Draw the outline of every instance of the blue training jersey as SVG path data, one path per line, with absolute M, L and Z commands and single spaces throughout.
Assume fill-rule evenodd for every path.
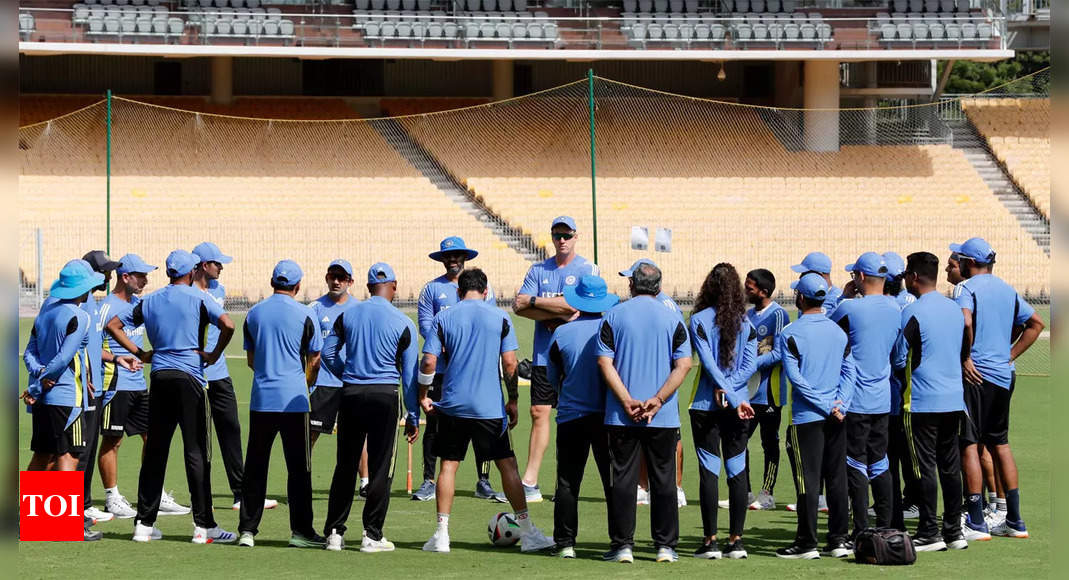
M 143 325 L 134 325 L 131 318 L 133 309 L 142 299 L 134 294 L 129 303 L 114 294 L 109 294 L 100 305 L 100 317 L 105 328 L 103 332 L 103 348 L 116 357 L 133 354 L 127 350 L 107 332 L 106 325 L 117 316 L 123 324 L 123 331 L 127 338 L 139 348 L 144 348 L 144 338 L 145 330 Z M 144 370 L 130 371 L 116 364 L 109 364 L 104 370 L 104 385 L 109 396 L 107 400 L 117 391 L 143 391 L 147 389 Z
M 1013 329 L 1024 324 L 1034 314 L 1034 310 L 1011 286 L 992 274 L 983 274 L 967 279 L 962 283 L 957 302 L 961 309 L 969 311 L 972 317 L 973 337 L 971 356 L 974 364 L 985 380 L 1003 388 L 1010 388 L 1015 367 L 1010 357 Z
M 715 390 L 723 391 L 726 402 L 732 408 L 737 408 L 740 403 L 750 401 L 746 385 L 756 369 L 757 333 L 747 318 L 742 318 L 738 334 L 734 338 L 733 357 L 730 364 L 724 366 L 719 359 L 720 330 L 715 322 L 716 309 L 709 307 L 691 315 L 689 336 L 694 350 L 698 355 L 701 366 L 697 373 L 690 401 L 690 409 L 704 411 L 716 410 L 718 406 L 715 400 Z
M 894 354 L 892 351 L 892 366 L 890 378 L 891 389 L 891 414 L 896 416 L 901 415 L 903 402 L 902 397 L 902 392 L 904 383 L 903 370 L 894 366 Z M 917 299 L 907 291 L 903 291 L 893 297 L 900 308 L 902 309 L 911 304 Z
M 547 359 L 547 381 L 558 391 L 557 422 L 562 423 L 590 415 L 604 413 L 604 407 L 606 387 L 598 366 L 596 354 L 597 336 L 601 322 L 601 316 L 583 316 L 576 320 L 559 326 L 551 336 Z
M 582 276 L 599 274 L 599 267 L 580 256 L 575 256 L 567 266 L 558 266 L 554 257 L 532 265 L 526 275 L 519 293 L 540 298 L 561 296 L 565 287 L 576 285 Z M 545 366 L 551 332 L 545 322 L 534 321 L 535 329 L 533 343 L 533 366 Z
M 337 349 L 337 336 L 334 330 L 336 320 L 341 315 L 360 302 L 354 297 L 348 294 L 348 299 L 343 303 L 337 303 L 328 295 L 324 295 L 309 304 L 315 314 L 323 342 L 323 352 L 336 351 L 344 362 L 345 353 L 344 349 Z M 342 380 L 324 363 L 318 371 L 315 387 L 342 387 Z
M 306 369 L 307 358 L 322 350 L 322 337 L 312 309 L 285 294 L 275 293 L 255 305 L 249 310 L 243 326 L 244 350 L 253 353 L 253 381 L 250 402 L 250 410 L 260 412 L 287 412 L 306 413 L 310 411 Z
M 417 305 L 417 317 L 420 335 L 425 341 L 432 328 L 434 318 L 439 312 L 456 304 L 459 300 L 457 282 L 449 280 L 447 276 L 444 274 L 427 283 L 420 292 Z M 484 300 L 491 305 L 496 305 L 496 297 L 492 288 L 488 283 L 486 299 Z M 441 373 L 444 368 L 444 361 L 439 360 L 436 372 Z
M 847 333 L 856 371 L 856 385 L 849 412 L 865 414 L 882 414 L 891 412 L 890 376 L 891 372 L 890 357 L 899 333 L 901 322 L 901 311 L 894 299 L 882 294 L 875 294 L 842 301 L 829 317 Z
M 447 359 L 443 374 L 442 397 L 435 405 L 440 411 L 455 417 L 483 419 L 505 418 L 504 399 L 501 386 L 498 361 L 501 354 L 519 349 L 511 318 L 500 309 L 481 300 L 468 299 L 440 312 L 434 319 L 432 329 L 424 344 L 422 352 Z
M 230 377 L 225 356 L 220 356 L 218 360 L 212 365 L 205 367 L 204 371 L 205 379 L 209 381 L 221 380 Z M 205 291 L 218 306 L 222 311 L 225 306 L 225 288 L 216 280 L 210 280 Z M 213 350 L 218 342 L 219 336 L 219 330 L 216 326 L 208 325 L 205 343 L 205 350 L 209 352 Z
M 776 339 L 784 327 L 790 322 L 788 312 L 777 303 L 771 302 L 765 309 L 758 311 L 752 306 L 747 312 L 747 317 L 757 333 L 757 346 L 756 371 L 750 378 L 747 384 L 750 404 L 758 404 L 780 406 L 786 401 L 786 383 L 782 377 L 782 367 L 776 345 Z
M 42 404 L 54 406 L 73 407 L 66 425 L 74 421 L 88 403 L 88 392 L 89 370 L 86 362 L 88 337 L 92 327 L 89 315 L 71 301 L 56 301 L 43 307 L 34 322 L 23 357 L 31 381 L 28 391 Z M 43 377 L 56 382 L 50 389 L 44 390 L 39 382 Z
M 652 296 L 641 295 L 632 298 L 612 308 L 604 317 L 598 334 L 597 355 L 611 358 L 614 366 L 633 399 L 645 401 L 653 397 L 664 383 L 671 371 L 675 360 L 691 357 L 691 344 L 686 328 L 681 318 L 665 311 L 664 305 Z M 621 426 L 675 428 L 680 426 L 677 388 L 649 423 L 633 421 L 610 389 L 605 395 L 605 424 Z
M 86 363 L 89 368 L 89 374 L 94 391 L 92 399 L 104 397 L 104 400 L 110 400 L 111 394 L 105 393 L 108 386 L 104 381 L 104 366 L 102 357 L 104 337 L 103 322 L 101 318 L 100 304 L 91 292 L 86 300 L 79 307 L 90 316 L 90 330 L 87 338 L 86 351 Z
M 938 413 L 964 410 L 962 374 L 961 364 L 965 357 L 964 340 L 964 319 L 961 310 L 955 302 L 932 290 L 904 309 L 901 315 L 903 328 L 894 349 L 894 363 L 896 368 L 904 370 L 903 391 L 902 396 L 904 412 Z
M 829 416 L 836 400 L 841 401 L 843 412 L 848 411 L 855 382 L 855 371 L 846 333 L 836 324 L 822 314 L 803 314 L 794 322 L 785 327 L 777 340 L 784 371 L 791 385 L 790 398 L 792 424 L 801 424 L 823 420 Z
M 144 297 L 133 309 L 130 322 L 135 326 L 144 324 L 147 337 L 153 350 L 151 362 L 153 373 L 163 370 L 178 370 L 186 373 L 206 386 L 203 360 L 195 350 L 210 352 L 204 341 L 204 330 L 210 326 L 218 326 L 220 317 L 224 315 L 222 307 L 203 291 L 184 284 L 170 284 Z

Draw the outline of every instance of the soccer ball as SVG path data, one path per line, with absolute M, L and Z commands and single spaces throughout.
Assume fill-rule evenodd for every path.
M 510 546 L 514 545 L 519 541 L 520 535 L 520 528 L 513 514 L 505 512 L 501 512 L 491 517 L 488 524 L 488 535 L 491 543 L 497 546 Z

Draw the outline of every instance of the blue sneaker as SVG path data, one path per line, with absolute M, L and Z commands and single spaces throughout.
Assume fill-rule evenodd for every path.
M 530 485 L 522 483 L 527 503 L 538 503 L 543 501 L 543 496 L 538 485 Z
M 962 527 L 962 531 L 964 539 L 970 542 L 975 541 L 990 541 L 992 537 L 988 529 L 986 522 L 973 523 L 970 517 L 966 514 Z
M 1013 521 L 1006 519 L 990 531 L 992 535 L 1014 538 L 1024 539 L 1030 537 L 1023 521 Z
M 436 487 L 434 482 L 430 480 L 425 480 L 418 490 L 415 491 L 412 496 L 412 500 L 419 501 L 429 501 L 435 499 L 436 495 Z

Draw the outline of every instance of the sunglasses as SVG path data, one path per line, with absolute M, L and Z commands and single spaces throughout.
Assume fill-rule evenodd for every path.
M 575 237 L 575 233 L 552 233 L 551 236 L 554 241 L 566 240 L 570 240 Z

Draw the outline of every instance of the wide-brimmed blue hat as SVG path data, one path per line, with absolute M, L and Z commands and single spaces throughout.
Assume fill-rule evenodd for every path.
M 444 254 L 451 252 L 464 252 L 466 255 L 466 260 L 470 260 L 474 258 L 478 255 L 478 251 L 466 247 L 464 240 L 458 236 L 451 236 L 444 239 L 440 242 L 440 250 L 429 254 L 430 258 L 436 261 L 444 261 Z
M 73 260 L 64 265 L 59 274 L 59 278 L 53 283 L 50 289 L 50 295 L 60 299 L 71 299 L 79 297 L 91 291 L 105 282 L 104 274 L 93 271 L 84 260 Z
M 598 313 L 607 311 L 619 302 L 619 297 L 614 294 L 608 293 L 606 282 L 601 277 L 593 275 L 584 275 L 575 286 L 566 286 L 563 291 L 563 295 L 568 305 L 582 312 Z

